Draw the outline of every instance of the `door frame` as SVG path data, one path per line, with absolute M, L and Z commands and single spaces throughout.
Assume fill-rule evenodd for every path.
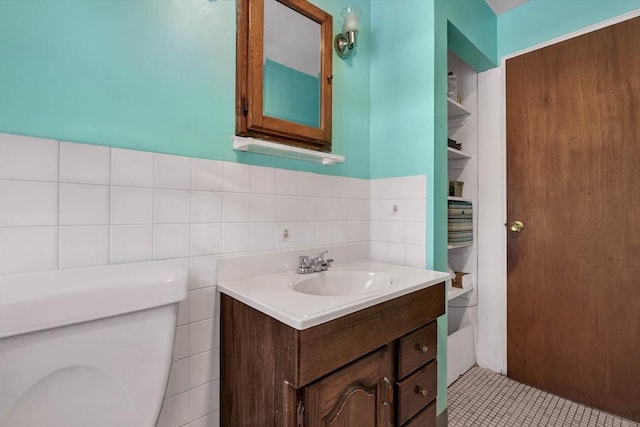
M 500 67 L 479 74 L 478 93 L 479 111 L 489 112 L 485 115 L 492 123 L 479 123 L 478 141 L 479 149 L 478 179 L 480 201 L 484 193 L 490 194 L 498 189 L 498 195 L 488 207 L 479 203 L 478 218 L 478 254 L 494 254 L 478 261 L 478 309 L 477 360 L 479 365 L 503 374 L 507 373 L 507 234 L 506 226 L 507 216 L 506 101 L 506 60 L 515 57 L 640 16 L 640 10 L 635 10 L 575 31 L 500 58 Z M 490 151 L 483 155 L 486 149 L 498 151 L 494 155 L 490 155 Z

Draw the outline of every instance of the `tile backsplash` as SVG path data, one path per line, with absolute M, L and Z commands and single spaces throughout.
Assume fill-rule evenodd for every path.
M 315 174 L 209 160 L 3 134 L 0 138 L 0 249 L 0 274 L 159 259 L 269 251 L 339 243 L 369 241 L 369 180 Z
M 181 259 L 190 266 L 189 296 L 180 306 L 171 372 L 158 427 L 218 427 L 219 377 L 218 299 L 216 295 L 216 260 L 220 257 L 358 243 L 369 245 L 372 259 L 424 268 L 425 255 L 426 177 L 418 176 L 373 180 L 324 175 L 226 162 L 4 134 L 0 134 L 0 274 L 5 274 L 172 258 Z
M 370 181 L 370 225 L 371 229 L 370 240 L 370 257 L 375 260 L 421 268 L 425 268 L 426 258 L 425 248 L 426 242 L 426 178 L 423 174 L 417 176 L 377 179 Z

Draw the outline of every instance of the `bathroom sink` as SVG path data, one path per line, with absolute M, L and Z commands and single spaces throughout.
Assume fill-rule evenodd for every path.
M 291 251 L 291 253 L 279 253 L 246 257 L 228 258 L 220 261 L 218 268 L 218 289 L 224 294 L 278 320 L 287 325 L 301 331 L 399 297 L 437 285 L 451 278 L 451 274 L 441 272 L 384 263 L 367 259 L 348 260 L 323 272 L 299 274 L 291 267 L 299 262 L 299 251 Z M 239 271 L 243 276 L 235 277 Z M 369 249 L 363 246 L 363 250 Z
M 338 271 L 340 270 L 330 270 L 325 272 L 312 273 L 306 276 L 301 276 L 289 284 L 293 291 L 306 294 L 324 296 L 341 296 L 371 293 L 386 289 L 397 284 L 396 276 L 388 273 L 358 270 Z

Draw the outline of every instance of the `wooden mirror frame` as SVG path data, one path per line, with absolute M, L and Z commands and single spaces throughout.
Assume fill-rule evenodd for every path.
M 274 141 L 293 146 L 326 152 L 331 152 L 332 118 L 332 16 L 305 0 L 276 0 L 320 24 L 321 45 L 320 102 L 320 127 L 317 128 L 264 115 L 263 108 L 263 56 L 264 22 L 264 0 L 238 0 L 237 25 L 236 101 L 236 135 L 247 136 Z

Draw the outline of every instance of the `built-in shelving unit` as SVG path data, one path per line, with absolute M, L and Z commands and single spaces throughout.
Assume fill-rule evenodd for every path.
M 458 86 L 458 102 L 447 98 L 448 116 L 448 138 L 458 144 L 457 148 L 452 148 L 452 144 L 447 143 L 447 170 L 449 181 L 463 181 L 461 197 L 448 196 L 449 213 L 448 230 L 448 262 L 452 271 L 468 273 L 471 279 L 471 286 L 464 288 L 450 287 L 447 294 L 448 306 L 448 332 L 447 383 L 450 384 L 475 363 L 475 333 L 477 322 L 477 247 L 476 214 L 478 203 L 477 187 L 478 129 L 477 88 L 477 73 L 450 51 L 448 61 L 448 68 L 457 76 Z M 468 237 L 471 241 L 462 241 Z

